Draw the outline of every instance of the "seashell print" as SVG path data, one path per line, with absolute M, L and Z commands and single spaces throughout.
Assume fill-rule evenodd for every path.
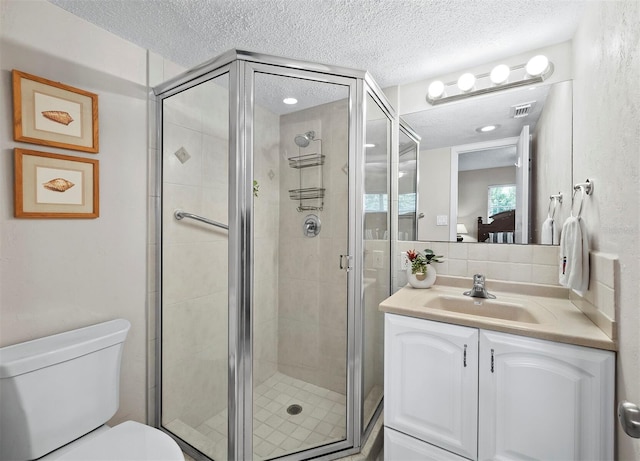
M 61 124 L 68 125 L 73 121 L 73 119 L 68 112 L 62 111 L 43 111 L 42 114 L 44 117 L 53 121 Z
M 49 190 L 59 192 L 64 192 L 74 186 L 74 183 L 62 178 L 56 178 L 44 183 L 43 182 L 43 187 Z

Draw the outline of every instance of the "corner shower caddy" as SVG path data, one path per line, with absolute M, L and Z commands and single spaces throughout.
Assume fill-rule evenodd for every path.
M 289 195 L 291 199 L 299 202 L 297 209 L 298 212 L 307 211 L 323 211 L 325 190 L 323 182 L 323 168 L 325 160 L 325 156 L 322 152 L 321 139 L 313 139 L 320 142 L 320 153 L 302 154 L 288 158 L 289 163 L 289 167 L 299 170 L 299 188 L 289 190 Z M 320 185 L 311 187 L 303 187 L 303 179 L 302 170 L 311 167 L 320 167 Z M 309 203 L 313 200 L 317 201 Z

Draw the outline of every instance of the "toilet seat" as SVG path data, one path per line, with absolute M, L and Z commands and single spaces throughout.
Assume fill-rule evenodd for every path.
M 134 421 L 127 421 L 105 431 L 86 441 L 81 441 L 77 446 L 61 455 L 57 460 L 62 461 L 184 461 L 182 451 L 173 439 L 166 434 L 159 430 Z

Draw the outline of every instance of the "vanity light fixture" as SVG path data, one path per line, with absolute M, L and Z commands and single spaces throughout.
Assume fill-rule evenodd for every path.
M 283 99 L 283 103 L 289 105 L 293 105 L 298 103 L 298 101 L 296 98 L 290 97 L 286 97 L 288 98 Z
M 532 77 L 536 77 L 542 75 L 549 70 L 549 61 L 547 57 L 543 55 L 537 55 L 530 59 L 527 63 L 525 67 L 527 74 Z
M 437 80 L 432 82 L 429 86 L 428 91 L 428 97 L 434 100 L 442 97 L 445 96 L 444 87 L 445 89 L 444 83 L 441 81 Z
M 494 85 L 501 85 L 507 83 L 511 70 L 506 64 L 502 64 L 493 68 L 491 72 L 489 77 L 491 81 Z
M 445 83 L 440 80 L 435 80 L 429 85 L 426 100 L 433 105 L 441 104 L 487 93 L 529 85 L 542 82 L 552 75 L 554 69 L 553 65 L 545 55 L 536 55 L 526 63 L 510 67 L 505 64 L 496 65 L 490 72 L 475 75 L 471 73 L 463 73 L 457 81 Z
M 376 146 L 376 144 L 370 143 L 366 143 L 365 146 L 367 148 L 372 148 Z
M 457 82 L 457 86 L 462 92 L 467 93 L 475 89 L 476 78 L 473 74 L 469 73 L 464 73 L 466 74 L 461 75 Z

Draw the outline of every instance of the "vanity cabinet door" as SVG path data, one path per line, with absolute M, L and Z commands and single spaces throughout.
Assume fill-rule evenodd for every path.
M 468 461 L 467 459 L 425 442 L 396 431 L 385 426 L 384 431 L 384 459 L 391 461 Z
M 561 461 L 613 460 L 614 402 L 614 352 L 600 350 L 486 331 L 480 331 L 479 384 L 480 388 L 479 421 L 478 460 L 527 460 Z
M 404 433 L 470 459 L 477 459 L 478 352 L 478 329 L 463 327 L 391 314 L 385 314 L 385 425 Z

